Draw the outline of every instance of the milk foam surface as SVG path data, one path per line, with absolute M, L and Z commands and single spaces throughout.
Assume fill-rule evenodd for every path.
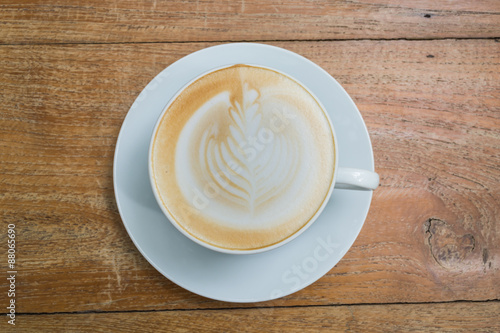
M 177 96 L 163 116 L 154 139 L 152 156 L 154 179 L 163 204 L 178 225 L 195 237 L 207 243 L 221 248 L 246 250 L 259 248 L 271 245 L 289 237 L 306 225 L 326 200 L 334 172 L 334 146 L 332 130 L 323 110 L 311 94 L 294 80 L 272 70 L 244 65 L 239 65 L 211 72 L 192 83 Z

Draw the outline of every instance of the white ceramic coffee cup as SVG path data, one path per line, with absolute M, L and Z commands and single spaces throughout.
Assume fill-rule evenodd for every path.
M 311 94 L 322 109 L 330 126 L 334 141 L 334 160 L 335 162 L 333 178 L 327 195 L 321 206 L 313 217 L 299 230 L 292 235 L 277 243 L 256 249 L 244 250 L 237 250 L 218 247 L 207 243 L 197 238 L 190 234 L 182 227 L 178 223 L 165 206 L 158 192 L 154 175 L 152 162 L 153 146 L 155 137 L 162 119 L 172 103 L 186 88 L 199 79 L 213 72 L 236 65 L 235 63 L 227 66 L 218 67 L 203 73 L 194 78 L 176 93 L 169 101 L 160 115 L 155 125 L 150 142 L 148 158 L 149 175 L 150 181 L 154 195 L 162 211 L 174 227 L 187 237 L 196 243 L 209 249 L 220 252 L 230 254 L 252 254 L 259 253 L 271 250 L 281 246 L 293 240 L 310 227 L 320 215 L 327 204 L 334 188 L 340 189 L 361 190 L 373 190 L 377 188 L 379 184 L 379 175 L 371 171 L 362 169 L 338 167 L 338 145 L 334 127 L 326 110 L 319 99 L 302 83 L 288 74 L 270 67 L 260 65 L 246 64 L 247 66 L 259 67 L 277 72 L 295 81 Z

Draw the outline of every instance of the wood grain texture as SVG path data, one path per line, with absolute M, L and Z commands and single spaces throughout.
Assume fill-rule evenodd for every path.
M 53 315 L 19 316 L 16 329 L 20 332 L 29 332 L 35 326 L 38 332 L 131 332 L 146 331 L 151 332 L 164 331 L 187 332 L 232 332 L 236 331 L 255 332 L 316 332 L 320 331 L 335 332 L 421 332 L 425 331 L 446 332 L 496 332 L 500 330 L 500 322 L 498 318 L 500 311 L 500 302 L 474 303 L 473 301 L 447 304 L 421 304 L 352 306 L 244 309 L 209 311 L 173 311 L 134 313 L 57 314 Z
M 500 177 L 500 44 L 493 40 L 445 40 L 441 41 L 381 41 L 291 42 L 272 43 L 304 55 L 323 67 L 345 87 L 360 108 L 372 138 L 376 169 L 380 173 L 382 186 L 376 191 L 365 226 L 353 247 L 339 264 L 320 280 L 304 290 L 279 300 L 268 302 L 266 306 L 316 305 L 500 299 L 500 259 L 499 240 L 500 194 L 498 184 Z M 173 43 L 169 44 L 0 46 L 0 217 L 2 223 L 15 223 L 18 231 L 18 291 L 16 295 L 19 313 L 217 308 L 240 306 L 205 299 L 176 286 L 154 270 L 134 247 L 123 226 L 115 205 L 112 183 L 113 152 L 119 129 L 128 109 L 144 86 L 161 70 L 184 55 L 212 44 L 208 43 Z M 0 291 L 7 287 L 5 280 L 0 282 Z M 6 244 L 3 232 L 0 243 Z
M 372 0 L 337 1 L 317 0 L 310 1 L 296 0 L 242 0 L 238 1 L 194 0 L 161 1 L 153 0 L 115 0 L 107 1 L 89 0 L 65 1 L 57 0 L 0 1 L 0 44 L 36 43 L 97 43 L 192 41 L 293 40 L 328 39 L 389 39 L 400 38 L 423 39 L 433 38 L 500 37 L 500 3 L 496 0 L 465 0 L 443 1 L 428 0 L 410 1 Z

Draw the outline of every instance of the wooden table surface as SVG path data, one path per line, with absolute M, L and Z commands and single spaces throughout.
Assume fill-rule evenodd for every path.
M 379 0 L 328 1 L 320 0 L 283 1 L 249 0 L 234 1 L 194 0 L 159 1 L 151 0 L 1 1 L 0 6 L 0 201 L 2 268 L 8 278 L 8 224 L 15 224 L 16 238 L 15 328 L 4 314 L 0 331 L 42 332 L 155 331 L 318 331 L 471 331 L 500 332 L 500 4 L 498 0 L 411 1 Z M 375 192 L 366 223 L 352 248 L 333 269 L 311 286 L 284 298 L 255 304 L 234 304 L 211 300 L 186 291 L 159 274 L 135 248 L 122 223 L 115 203 L 112 179 L 113 154 L 118 133 L 131 104 L 150 80 L 168 65 L 194 51 L 213 45 L 241 41 L 253 41 L 279 46 L 301 54 L 324 68 L 344 86 L 361 111 L 372 139 L 376 171 L 381 175 L 381 185 Z M 2 313 L 7 314 L 9 280 L 0 279 Z

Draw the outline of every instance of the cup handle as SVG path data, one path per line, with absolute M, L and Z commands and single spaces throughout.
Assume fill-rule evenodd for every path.
M 346 168 L 340 167 L 337 172 L 337 176 L 335 186 L 335 188 L 342 189 L 367 190 L 374 190 L 378 187 L 379 183 L 379 175 L 376 173 L 371 171 L 360 169 L 350 168 Z

